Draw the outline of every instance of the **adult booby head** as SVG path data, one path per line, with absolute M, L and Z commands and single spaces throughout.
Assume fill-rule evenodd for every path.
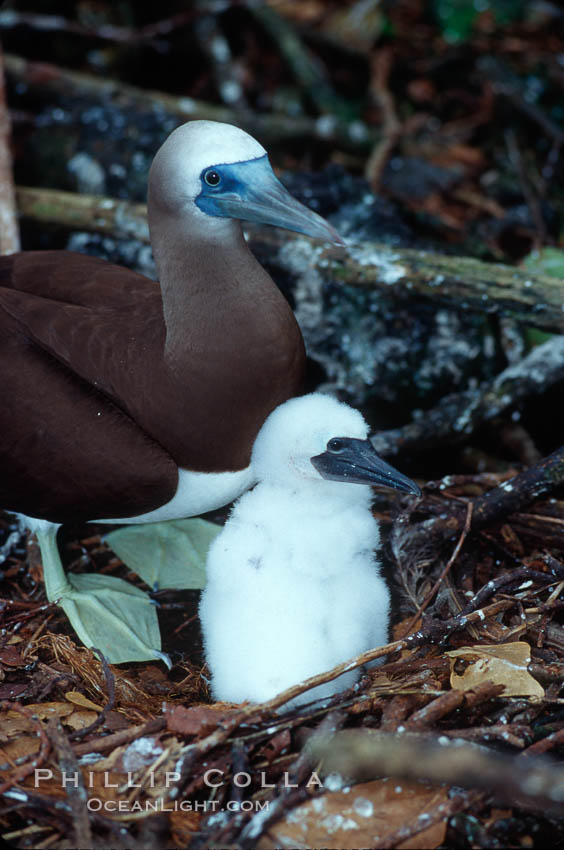
M 247 133 L 231 125 L 201 120 L 189 122 L 174 130 L 155 156 L 149 175 L 149 211 L 151 223 L 168 216 L 189 221 L 192 232 L 202 229 L 203 238 L 223 240 L 239 228 L 233 226 L 233 221 L 240 220 L 276 226 L 342 245 L 344 241 L 329 223 L 291 196 L 275 175 L 263 146 Z
M 261 145 L 237 127 L 199 120 L 176 129 L 157 154 L 149 176 L 148 215 L 160 286 L 136 273 L 98 259 L 63 251 L 27 252 L 0 258 L 0 381 L 11 404 L 0 408 L 0 505 L 31 519 L 42 549 L 48 599 L 59 599 L 82 640 L 103 650 L 111 662 L 152 658 L 160 643 L 154 607 L 127 583 L 104 576 L 64 576 L 55 541 L 56 528 L 63 522 L 84 520 L 142 522 L 190 516 L 227 504 L 253 482 L 249 458 L 254 439 L 266 417 L 281 402 L 301 391 L 305 359 L 303 341 L 290 307 L 245 244 L 240 221 L 245 219 L 273 224 L 338 243 L 339 237 L 328 223 L 290 197 L 275 177 Z
M 207 565 L 208 582 L 201 598 L 200 611 L 206 655 L 212 675 L 212 692 L 217 699 L 235 702 L 267 700 L 288 687 L 387 641 L 390 594 L 380 574 L 376 551 L 379 544 L 379 526 L 371 511 L 370 485 L 377 484 L 417 495 L 418 485 L 379 459 L 368 439 L 368 426 L 359 412 L 329 397 L 317 393 L 286 401 L 269 416 L 255 441 L 251 463 L 258 485 L 238 499 L 223 530 L 210 547 Z M 355 683 L 359 671 L 351 671 L 334 681 L 318 687 L 296 699 L 295 704 L 330 695 Z

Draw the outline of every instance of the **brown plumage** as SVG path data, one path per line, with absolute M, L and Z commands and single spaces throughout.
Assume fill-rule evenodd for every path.
M 223 286 L 219 270 L 208 290 L 191 292 L 187 276 L 187 312 L 182 319 L 187 343 L 172 359 L 165 357 L 165 328 L 160 286 L 136 273 L 95 258 L 69 252 L 28 252 L 0 258 L 0 380 L 5 402 L 0 408 L 0 503 L 4 508 L 57 522 L 140 515 L 163 504 L 175 494 L 179 467 L 212 472 L 242 469 L 248 464 L 253 441 L 268 412 L 301 389 L 304 362 L 303 342 L 291 309 L 246 248 L 248 266 L 254 266 L 253 285 Z
M 65 575 L 56 545 L 57 525 L 68 521 L 127 519 L 139 523 L 193 516 L 229 502 L 253 483 L 249 462 L 254 439 L 270 411 L 301 390 L 305 360 L 303 341 L 290 307 L 245 244 L 240 219 L 273 224 L 339 243 L 340 239 L 328 223 L 293 199 L 275 178 L 263 148 L 247 134 L 231 126 L 198 120 L 176 129 L 157 153 L 149 176 L 148 217 L 159 283 L 99 259 L 63 251 L 31 252 L 0 258 L 0 382 L 4 402 L 0 406 L 0 507 L 22 514 L 36 532 L 42 554 L 47 598 L 62 605 L 83 643 L 99 647 L 112 663 L 162 657 L 156 611 L 146 594 L 115 576 Z M 167 587 L 185 579 L 166 564 L 149 567 Z

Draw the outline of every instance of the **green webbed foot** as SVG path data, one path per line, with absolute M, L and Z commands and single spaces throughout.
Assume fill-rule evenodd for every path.
M 111 663 L 153 660 L 158 657 L 171 667 L 168 656 L 161 652 L 161 639 L 155 605 L 145 592 L 119 578 L 91 573 L 66 576 L 72 589 L 59 598 L 59 603 L 67 615 L 80 639 L 85 645 L 99 649 Z
M 152 588 L 201 589 L 205 586 L 205 564 L 209 547 L 221 530 L 221 526 L 199 518 L 189 518 L 180 520 L 170 520 L 161 522 L 130 525 L 108 533 L 104 539 L 120 559 Z
M 60 558 L 56 541 L 57 527 L 37 531 L 37 538 L 41 551 L 47 598 L 62 607 L 81 641 L 87 646 L 99 649 L 111 664 L 159 659 L 170 665 L 170 660 L 161 650 L 161 641 L 156 608 L 147 594 L 125 581 L 115 577 L 96 574 L 65 575 Z

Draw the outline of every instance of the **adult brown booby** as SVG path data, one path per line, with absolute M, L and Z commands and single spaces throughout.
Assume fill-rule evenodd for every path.
M 99 648 L 114 663 L 162 656 L 155 607 L 143 592 L 116 577 L 90 574 L 65 576 L 56 544 L 58 525 L 71 521 L 149 522 L 196 515 L 228 503 L 253 483 L 249 464 L 253 442 L 265 418 L 278 405 L 301 390 L 305 359 L 302 337 L 289 305 L 246 245 L 240 220 L 267 223 L 340 244 L 342 239 L 326 221 L 291 197 L 274 175 L 263 147 L 246 133 L 231 125 L 196 120 L 175 129 L 157 153 L 149 173 L 148 218 L 160 285 L 132 271 L 92 257 L 64 251 L 26 252 L 0 258 L 0 378 L 4 401 L 0 408 L 0 505 L 21 515 L 38 537 L 42 554 L 47 598 L 62 605 L 81 641 Z

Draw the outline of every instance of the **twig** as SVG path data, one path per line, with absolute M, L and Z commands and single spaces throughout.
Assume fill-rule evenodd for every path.
M 21 12 L 14 9 L 0 10 L 0 29 L 6 30 L 23 25 L 42 32 L 65 32 L 90 38 L 94 37 L 104 40 L 118 43 L 131 44 L 146 43 L 161 51 L 169 48 L 169 44 L 162 40 L 156 40 L 157 36 L 168 35 L 176 29 L 189 23 L 194 17 L 194 11 L 184 11 L 164 20 L 136 29 L 108 24 L 92 27 L 86 26 L 63 16 Z
M 314 756 L 323 760 L 323 774 L 337 773 L 346 778 L 361 782 L 368 781 L 382 775 L 407 778 L 468 788 L 481 789 L 511 803 L 520 802 L 554 814 L 562 814 L 564 803 L 564 767 L 549 760 L 536 757 L 524 760 L 518 756 L 509 756 L 491 752 L 482 747 L 457 741 L 448 741 L 440 737 L 430 739 L 428 735 L 406 733 L 402 735 L 360 730 L 344 730 L 323 741 L 313 741 L 310 746 Z
M 458 541 L 452 554 L 427 596 L 409 621 L 405 629 L 405 633 L 410 633 L 416 623 L 431 602 L 454 563 L 470 530 L 473 508 L 473 502 L 468 502 L 467 506 L 465 523 Z
M 502 574 L 489 581 L 475 594 L 473 598 L 460 613 L 461 617 L 477 608 L 483 606 L 486 601 L 503 588 L 509 585 L 518 585 L 526 581 L 536 580 L 539 581 L 544 580 L 548 585 L 554 584 L 554 580 L 550 575 L 543 573 L 539 573 L 526 566 L 524 566 Z
M 166 728 L 166 721 L 164 717 L 157 717 L 144 724 L 133 726 L 102 737 L 79 744 L 73 747 L 75 753 L 78 757 L 93 752 L 100 753 L 110 751 L 119 746 L 145 736 L 159 732 Z
M 203 119 L 236 124 L 266 143 L 279 145 L 290 139 L 303 138 L 326 142 L 341 149 L 362 152 L 374 145 L 377 136 L 359 122 L 353 127 L 336 119 L 329 122 L 310 118 L 306 116 L 294 117 L 283 114 L 260 114 L 248 111 L 242 113 L 238 110 L 163 92 L 135 87 L 110 78 L 103 78 L 41 62 L 34 62 L 8 53 L 5 57 L 6 72 L 17 81 L 25 83 L 32 91 L 40 90 L 44 98 L 47 93 L 53 95 L 95 100 L 97 104 L 109 103 L 144 114 L 151 110 L 158 109 L 177 118 L 179 122 L 195 119 Z
M 424 707 L 413 712 L 405 723 L 405 728 L 413 730 L 430 726 L 438 720 L 451 713 L 464 704 L 465 700 L 464 692 L 460 691 L 450 690 L 432 700 Z
M 172 797 L 176 796 L 179 790 L 191 775 L 197 762 L 214 748 L 224 743 L 242 723 L 257 722 L 262 716 L 268 716 L 283 705 L 301 694 L 319 685 L 335 679 L 342 674 L 389 654 L 420 646 L 443 641 L 454 631 L 465 628 L 470 624 L 480 623 L 507 610 L 515 605 L 515 600 L 504 599 L 485 608 L 477 610 L 465 615 L 460 614 L 446 621 L 430 621 L 420 630 L 404 638 L 366 652 L 340 664 L 328 671 L 309 678 L 293 686 L 266 702 L 246 706 L 239 712 L 229 715 L 219 722 L 218 727 L 213 733 L 195 743 L 187 746 L 177 768 L 181 775 L 178 785 L 171 790 Z
M 526 399 L 537 395 L 564 378 L 564 336 L 552 338 L 536 347 L 522 360 L 506 369 L 490 381 L 483 382 L 478 388 L 446 396 L 433 408 L 425 412 L 425 416 L 399 428 L 377 433 L 372 439 L 377 452 L 382 455 L 390 457 L 404 452 L 428 450 L 439 446 L 448 440 L 450 444 L 463 441 L 479 426 Z
M 491 55 L 482 56 L 477 62 L 477 68 L 488 80 L 493 82 L 494 93 L 506 97 L 520 110 L 539 126 L 549 138 L 553 140 L 560 148 L 564 143 L 564 132 L 548 115 L 544 110 L 525 96 L 522 82 L 518 75 L 512 72 L 508 65 L 501 58 Z
M 82 738 L 89 734 L 104 723 L 109 712 L 113 709 L 115 702 L 115 678 L 106 658 L 101 651 L 93 647 L 92 651 L 96 653 L 100 658 L 107 685 L 108 693 L 108 699 L 102 710 L 94 721 L 86 727 L 73 732 L 70 736 L 70 740 L 77 740 Z
M 537 756 L 543 754 L 553 748 L 562 745 L 564 742 L 564 728 L 550 734 L 546 737 L 534 743 L 521 753 L 521 757 L 529 757 L 533 755 Z
M 522 750 L 532 735 L 530 727 L 520 724 L 500 723 L 483 726 L 472 726 L 468 728 L 441 730 L 441 734 L 450 738 L 482 743 L 483 742 L 490 742 L 498 740 L 506 745 Z
M 84 848 L 92 846 L 92 836 L 86 804 L 88 799 L 88 795 L 80 769 L 78 761 L 69 740 L 62 727 L 58 717 L 54 717 L 47 722 L 47 732 L 56 753 L 59 766 L 61 773 L 74 776 L 76 782 L 65 785 L 66 794 L 70 807 L 74 829 L 74 840 L 75 846 Z
M 396 112 L 394 100 L 388 86 L 388 79 L 390 74 L 393 58 L 393 50 L 388 47 L 374 52 L 371 59 L 371 91 L 374 98 L 379 104 L 382 111 L 383 122 L 382 138 L 375 147 L 368 160 L 365 169 L 365 176 L 374 191 L 378 191 L 383 171 L 400 135 L 402 129 Z
M 243 829 L 237 839 L 237 844 L 244 850 L 252 850 L 256 845 L 259 838 L 266 830 L 283 817 L 296 805 L 302 802 L 310 796 L 308 791 L 302 787 L 296 789 L 289 787 L 304 782 L 306 774 L 310 773 L 312 765 L 311 753 L 308 749 L 304 748 L 288 772 L 288 782 L 286 786 L 279 782 L 278 794 L 265 811 L 254 816 Z M 336 733 L 343 725 L 346 719 L 345 712 L 335 711 L 329 714 L 321 721 L 314 734 L 322 737 Z
M 4 75 L 4 68 L 2 47 L 0 43 L 0 254 L 8 254 L 16 252 L 20 249 L 20 242 L 17 218 L 10 146 L 11 131 L 9 115 L 6 101 Z
M 551 493 L 555 489 L 564 483 L 564 446 L 536 463 L 529 467 L 496 488 L 477 498 L 474 503 L 474 511 L 472 523 L 473 528 L 481 528 L 520 510 L 527 505 L 536 500 Z
M 538 250 L 544 243 L 546 238 L 546 227 L 543 219 L 541 207 L 538 197 L 535 194 L 526 173 L 514 128 L 509 128 L 505 134 L 505 139 L 510 161 L 518 177 L 522 193 L 530 212 L 531 218 L 535 226 L 534 250 Z
M 277 14 L 270 4 L 247 2 L 247 8 L 273 40 L 274 43 L 286 61 L 295 79 L 304 92 L 311 103 L 322 113 L 337 114 L 345 110 L 346 106 L 335 92 L 329 82 L 322 64 L 308 49 L 303 43 L 288 20 Z

